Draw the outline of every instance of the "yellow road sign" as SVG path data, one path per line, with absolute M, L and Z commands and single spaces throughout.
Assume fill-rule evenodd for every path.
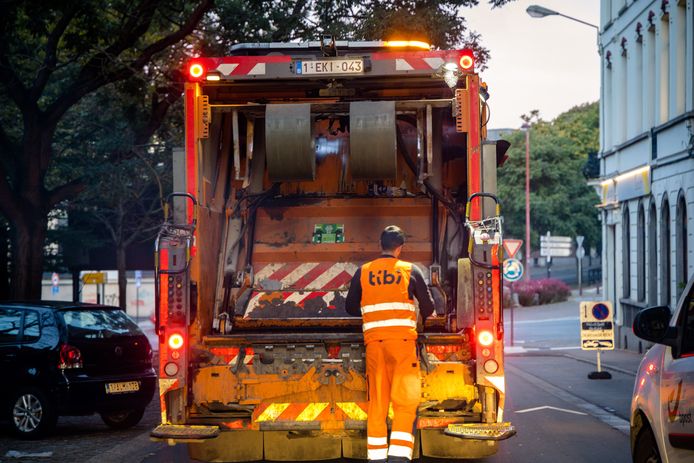
M 86 273 L 82 276 L 82 280 L 84 284 L 104 284 L 106 281 L 106 272 L 94 272 L 92 273 Z
M 581 302 L 580 307 L 581 339 L 581 348 L 584 350 L 610 350 L 614 349 L 614 314 L 610 301 L 602 301 L 592 302 Z

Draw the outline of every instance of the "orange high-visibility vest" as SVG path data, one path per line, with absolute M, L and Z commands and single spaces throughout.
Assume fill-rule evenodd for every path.
M 370 341 L 389 339 L 417 339 L 417 316 L 416 307 L 413 300 L 408 293 L 412 267 L 411 263 L 388 257 L 383 257 L 365 264 L 361 268 L 360 282 L 362 290 L 361 305 L 364 339 L 367 345 Z

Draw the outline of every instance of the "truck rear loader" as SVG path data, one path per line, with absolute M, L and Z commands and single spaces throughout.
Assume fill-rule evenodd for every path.
M 191 457 L 203 461 L 292 461 L 366 457 L 367 382 L 361 320 L 345 313 L 344 302 L 351 277 L 361 264 L 379 256 L 379 235 L 386 225 L 403 227 L 408 236 L 402 258 L 417 264 L 424 272 L 437 305 L 436 314 L 418 329 L 422 390 L 417 422 L 416 455 L 447 458 L 478 458 L 496 453 L 499 441 L 516 433 L 503 419 L 505 393 L 502 304 L 502 224 L 496 192 L 496 170 L 504 161 L 508 143 L 486 141 L 489 96 L 476 71 L 472 50 L 434 50 L 420 42 L 342 42 L 327 37 L 318 42 L 239 44 L 226 57 L 193 59 L 187 66 L 185 90 L 185 148 L 174 164 L 175 189 L 168 214 L 157 239 L 157 330 L 160 340 L 160 380 L 161 423 L 151 437 L 171 443 L 187 443 Z

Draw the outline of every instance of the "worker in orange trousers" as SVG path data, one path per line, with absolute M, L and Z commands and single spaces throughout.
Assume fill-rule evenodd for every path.
M 419 312 L 423 320 L 434 313 L 434 303 L 421 270 L 413 264 L 399 259 L 405 240 L 405 234 L 399 227 L 391 225 L 385 228 L 380 237 L 382 256 L 363 265 L 353 276 L 346 300 L 346 310 L 350 315 L 362 317 L 364 338 L 366 349 L 366 371 L 368 386 L 367 454 L 370 462 L 389 463 L 411 461 L 414 447 L 414 434 L 416 415 L 421 395 L 421 384 L 416 344 L 417 338 L 417 307 L 414 302 L 415 297 L 419 305 Z M 392 428 L 389 442 L 386 421 L 391 401 L 393 406 Z

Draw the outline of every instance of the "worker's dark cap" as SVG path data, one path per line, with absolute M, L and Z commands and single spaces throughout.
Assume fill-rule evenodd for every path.
M 403 230 L 397 226 L 391 225 L 385 228 L 381 234 L 380 239 L 381 246 L 383 250 L 393 250 L 398 247 L 405 243 L 405 234 Z

